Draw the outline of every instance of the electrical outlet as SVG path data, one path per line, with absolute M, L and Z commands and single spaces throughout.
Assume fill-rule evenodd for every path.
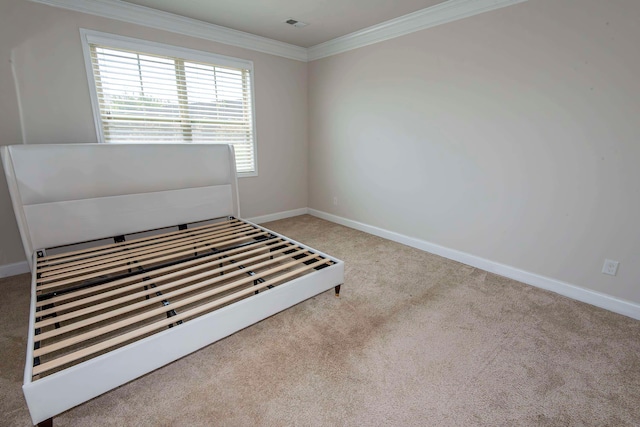
M 333 198 L 333 205 L 336 206 L 338 205 L 338 198 L 339 197 L 335 196 Z
M 614 276 L 617 274 L 617 270 L 620 262 L 607 259 L 605 259 L 604 265 L 602 269 L 602 273 Z

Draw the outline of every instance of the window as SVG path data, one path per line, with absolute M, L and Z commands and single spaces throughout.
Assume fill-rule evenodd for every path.
M 240 176 L 257 174 L 251 62 L 183 48 L 85 30 L 81 31 L 98 137 L 100 142 L 112 143 L 135 142 L 178 143 L 230 143 L 234 145 L 237 171 Z

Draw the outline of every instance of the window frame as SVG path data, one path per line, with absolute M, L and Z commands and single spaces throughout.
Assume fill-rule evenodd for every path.
M 253 61 L 216 54 L 208 52 L 135 38 L 80 28 L 80 33 L 87 77 L 97 138 L 99 143 L 106 143 L 103 131 L 98 94 L 92 66 L 90 44 L 95 44 L 115 48 L 131 50 L 143 54 L 151 54 L 175 57 L 190 61 L 201 62 L 224 67 L 241 68 L 249 70 L 252 123 L 253 138 L 254 170 L 250 172 L 237 172 L 238 178 L 258 176 L 258 157 L 256 123 L 255 90 Z

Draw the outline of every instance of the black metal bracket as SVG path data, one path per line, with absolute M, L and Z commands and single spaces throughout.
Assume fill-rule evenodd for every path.
M 175 309 L 170 310 L 166 312 L 168 318 L 175 316 L 177 313 Z M 165 299 L 164 298 L 161 302 L 164 307 L 171 305 L 169 301 Z M 145 291 L 149 289 L 150 286 L 152 289 L 156 287 L 155 283 L 148 286 L 144 284 L 144 289 Z M 157 291 L 155 292 L 156 296 L 161 296 L 163 295 L 161 291 Z M 144 282 L 150 279 L 148 278 L 150 277 L 146 277 L 141 280 Z M 182 322 L 184 321 L 180 320 L 175 324 L 178 325 L 184 323 Z M 171 328 L 175 325 L 169 323 L 168 327 Z M 144 296 L 147 300 L 150 298 L 149 295 Z
M 256 286 L 261 283 L 263 283 L 266 281 L 262 278 L 258 278 L 253 281 L 254 286 Z M 254 271 L 250 270 L 246 273 L 250 276 L 255 276 L 256 274 Z M 243 265 L 238 265 L 238 269 L 244 269 L 247 268 Z M 230 265 L 231 264 L 235 264 L 236 260 L 229 260 Z M 275 286 L 271 285 L 266 286 L 269 289 L 271 289 Z M 257 290 L 253 294 L 257 294 L 261 291 Z M 221 257 L 224 260 L 227 256 L 225 255 Z M 225 273 L 221 272 L 221 276 Z

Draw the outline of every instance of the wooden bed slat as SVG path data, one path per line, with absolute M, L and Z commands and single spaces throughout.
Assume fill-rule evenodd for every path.
M 120 266 L 120 270 L 125 270 L 136 266 L 132 263 L 140 263 L 145 260 L 158 259 L 159 255 L 172 254 L 170 258 L 193 253 L 200 249 L 210 249 L 214 248 L 213 244 L 218 244 L 218 246 L 224 246 L 231 240 L 224 240 L 232 237 L 243 236 L 243 237 L 252 236 L 258 229 L 251 228 L 239 233 L 232 233 L 228 235 L 205 240 L 196 245 L 192 244 L 182 245 L 174 248 L 162 250 L 161 251 L 132 256 L 126 260 L 110 262 L 101 265 L 102 268 L 109 269 Z M 88 271 L 100 271 L 103 275 L 102 270 L 88 267 L 65 273 L 56 274 L 55 276 L 42 277 L 36 280 L 42 290 L 43 287 L 42 283 L 54 281 L 82 274 Z
M 104 275 L 124 271 L 130 268 L 135 268 L 136 265 L 129 266 L 125 265 L 104 270 L 97 271 L 90 274 L 56 282 L 38 285 L 38 290 L 42 291 L 43 290 L 52 289 L 73 283 L 77 283 L 85 280 L 95 278 Z M 147 259 L 153 259 L 154 262 L 164 261 L 191 254 L 195 251 L 192 247 L 191 249 L 157 258 L 153 258 L 152 256 L 145 256 L 140 258 Z M 239 238 L 217 242 L 224 246 L 269 234 L 268 232 L 257 232 L 252 234 L 248 234 Z M 139 262 L 143 259 L 137 259 L 133 258 L 131 262 Z
M 302 259 L 288 264 L 288 269 L 295 265 L 299 268 L 268 280 L 251 287 L 234 293 L 211 302 L 201 305 L 167 318 L 101 342 L 41 364 L 33 368 L 33 375 L 38 375 L 55 368 L 101 351 L 155 331 L 166 326 L 213 309 L 232 301 L 254 293 L 254 292 L 296 276 L 304 272 L 317 267 L 318 263 L 307 265 L 300 263 L 313 259 L 323 259 L 319 256 Z M 218 293 L 226 291 L 238 286 L 236 282 L 217 289 Z M 172 308 L 178 308 L 177 303 L 174 307 L 170 306 L 157 309 L 155 315 L 164 313 Z M 56 350 L 78 342 L 70 338 L 65 345 L 52 345 Z M 46 348 L 41 347 L 33 352 L 35 357 L 45 354 L 41 351 Z M 120 322 L 125 326 L 129 325 L 133 318 Z M 243 280 L 253 281 L 255 276 Z M 110 325 L 108 329 L 113 330 L 114 325 Z M 55 349 L 47 349 L 47 354 Z M 182 300 L 182 305 L 189 304 Z M 331 261 L 325 260 L 326 264 Z M 281 266 L 278 271 L 283 270 Z M 88 338 L 84 336 L 83 340 Z
M 182 243 L 185 241 L 189 241 L 241 228 L 249 225 L 237 222 L 223 227 L 212 229 L 199 230 L 194 233 L 187 233 L 180 235 L 175 235 L 168 238 L 159 238 L 152 241 L 146 241 L 131 245 L 115 247 L 108 250 L 96 250 L 90 254 L 86 254 L 80 257 L 72 257 L 69 259 L 61 259 L 60 262 L 53 264 L 47 264 L 42 266 L 38 262 L 38 272 L 43 273 L 77 265 L 86 264 L 93 261 L 111 259 L 114 257 L 125 254 L 140 253 L 138 252 L 152 247 L 156 248 L 174 244 Z
M 160 244 L 148 245 L 130 250 L 124 248 L 122 252 L 115 252 L 91 258 L 58 265 L 39 270 L 41 278 L 50 278 L 65 272 L 71 272 L 89 268 L 98 265 L 120 261 L 128 262 L 132 257 L 154 253 L 164 253 L 160 250 L 168 248 L 175 250 L 187 247 L 195 243 L 205 242 L 208 239 L 226 236 L 250 230 L 256 228 L 250 225 L 245 225 L 222 230 L 218 230 L 192 237 L 191 236 L 166 242 L 161 242 Z
M 66 310 L 114 296 L 140 286 L 141 280 L 146 285 L 157 284 L 162 281 L 192 273 L 207 268 L 218 268 L 222 260 L 218 257 L 208 262 L 202 263 L 202 259 L 198 259 L 152 271 L 147 274 L 131 276 L 89 288 L 80 289 L 76 291 L 37 302 L 37 307 L 58 304 L 51 308 L 39 310 L 38 315 L 43 316 Z M 220 253 L 220 255 L 225 255 L 224 262 L 234 261 L 244 256 L 249 256 L 267 250 L 271 247 L 278 247 L 281 243 L 287 245 L 285 251 L 294 248 L 292 244 L 283 240 L 278 240 L 271 245 L 264 245 L 248 251 L 243 248 L 237 248 L 232 251 Z M 58 302 L 80 297 L 81 298 L 68 303 L 60 304 Z M 118 287 L 132 282 L 136 282 L 133 285 Z M 262 256 L 267 256 L 271 253 L 277 252 L 265 252 Z M 102 291 L 116 287 L 118 288 L 106 292 Z M 153 274 L 160 274 L 159 276 L 150 277 Z M 173 273 L 161 274 L 169 271 Z
M 39 280 L 40 283 L 47 281 L 68 277 L 86 271 L 96 270 L 96 264 L 100 268 L 106 268 L 119 265 L 128 265 L 132 262 L 152 258 L 158 255 L 162 255 L 187 249 L 191 249 L 191 253 L 196 249 L 219 242 L 220 239 L 235 235 L 248 234 L 257 228 L 250 226 L 245 226 L 237 229 L 227 230 L 215 233 L 202 239 L 194 237 L 193 241 L 184 241 L 176 242 L 176 246 L 172 246 L 172 242 L 164 242 L 161 244 L 138 249 L 118 255 L 113 258 L 106 258 L 104 262 L 96 261 L 91 261 L 86 264 L 79 265 L 75 268 L 68 269 L 64 268 L 50 272 L 42 273 Z
M 175 281 L 113 299 L 78 310 L 62 314 L 35 322 L 35 328 L 42 328 L 57 323 L 83 316 L 134 300 L 144 298 L 149 294 L 150 298 L 138 303 L 75 323 L 58 328 L 38 335 L 38 339 L 43 340 L 122 314 L 148 305 L 155 304 L 164 299 L 169 299 L 179 295 L 199 289 L 239 275 L 246 275 L 248 270 L 239 269 L 240 264 L 253 271 L 300 254 L 300 248 L 293 248 L 289 246 L 276 251 L 271 252 L 246 260 L 208 271 Z M 208 277 L 216 274 L 216 277 L 157 296 L 151 296 L 158 292 L 163 292 L 181 285 Z M 256 264 L 245 265 L 245 264 L 290 250 L 295 250 L 295 252 Z M 153 284 L 150 280 L 140 282 L 126 287 L 126 289 L 117 289 L 121 293 Z M 63 305 L 49 310 L 64 310 Z M 46 316 L 45 312 L 39 312 L 38 316 Z M 234 269 L 224 274 L 219 273 Z M 84 301 L 80 300 L 75 302 L 81 303 Z
M 104 250 L 108 250 L 113 248 L 117 249 L 130 244 L 152 240 L 159 238 L 169 237 L 183 232 L 186 230 L 179 230 L 170 232 L 128 240 L 123 242 L 101 245 L 99 249 Z M 92 253 L 98 248 L 85 248 L 58 254 L 44 256 L 38 259 L 38 262 L 45 265 L 54 260 L 57 260 L 61 258 L 73 258 L 77 255 L 88 253 Z M 205 228 L 216 227 L 224 224 L 236 222 L 243 223 L 242 221 L 234 219 L 221 222 L 214 223 L 186 229 L 189 231 L 197 231 Z
M 249 276 L 231 283 L 176 302 L 169 305 L 160 307 L 104 326 L 100 328 L 93 330 L 52 343 L 47 345 L 41 346 L 33 352 L 35 357 L 41 356 L 82 342 L 131 325 L 141 321 L 147 320 L 157 315 L 161 315 L 172 309 L 176 309 L 240 286 L 250 283 L 259 278 L 270 275 L 295 266 L 314 258 L 302 258 L 301 260 L 297 260 L 272 268 L 254 276 Z

